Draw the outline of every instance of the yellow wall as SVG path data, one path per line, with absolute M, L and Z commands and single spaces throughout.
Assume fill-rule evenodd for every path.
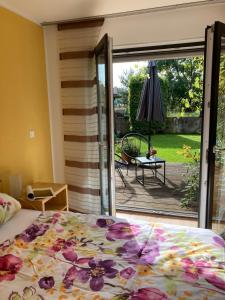
M 9 175 L 21 174 L 24 185 L 34 181 L 52 181 L 51 150 L 49 120 L 46 77 L 45 66 L 44 48 L 43 31 L 41 27 L 5 9 L 0 7 L 0 179 L 3 179 L 2 184 L 3 190 L 7 191 Z M 34 129 L 36 134 L 34 139 L 29 139 L 29 129 Z

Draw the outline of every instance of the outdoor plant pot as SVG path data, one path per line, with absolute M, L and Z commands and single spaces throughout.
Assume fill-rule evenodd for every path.
M 132 158 L 126 154 L 126 153 L 122 151 L 121 154 L 122 159 L 123 159 L 129 163 L 130 165 L 132 162 L 131 163 L 132 159 Z

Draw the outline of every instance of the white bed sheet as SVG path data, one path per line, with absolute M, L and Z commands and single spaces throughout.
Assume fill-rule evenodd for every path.
M 32 223 L 37 217 L 41 212 L 39 211 L 25 209 L 21 209 L 15 216 L 6 223 L 2 225 L 0 225 L 0 243 L 1 243 L 8 239 L 13 239 L 16 235 L 20 233 L 30 225 L 32 224 Z

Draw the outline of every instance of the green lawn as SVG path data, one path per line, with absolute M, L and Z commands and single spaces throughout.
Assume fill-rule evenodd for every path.
M 200 147 L 200 135 L 182 134 L 159 134 L 157 135 L 153 135 L 152 138 L 152 143 L 153 147 L 157 150 L 157 156 L 161 158 L 166 160 L 167 162 L 171 162 L 186 163 L 190 161 L 189 159 L 185 158 L 182 154 L 178 154 L 177 151 L 182 150 L 183 145 L 187 145 L 191 147 L 193 152 L 199 151 Z M 116 153 L 120 152 L 119 146 L 116 146 Z

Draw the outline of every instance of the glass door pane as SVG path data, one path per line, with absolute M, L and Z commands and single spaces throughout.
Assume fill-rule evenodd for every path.
M 224 33 L 224 38 L 222 35 L 220 41 L 221 45 L 220 46 L 221 50 L 219 54 L 220 57 L 219 62 L 219 77 L 218 92 L 217 115 L 215 143 L 213 150 L 215 156 L 214 177 L 213 195 L 212 218 L 212 229 L 218 233 L 225 231 L 225 54 L 223 49 L 225 46 L 225 31 Z
M 114 214 L 113 196 L 114 190 L 114 160 L 112 159 L 114 156 L 113 149 L 113 143 L 114 143 L 112 134 L 113 130 L 112 112 L 111 81 L 111 43 L 109 38 L 107 34 L 106 34 L 99 43 L 95 49 L 97 81 L 97 88 L 98 110 L 98 125 L 99 147 L 100 180 L 101 198 L 101 214 Z
M 204 93 L 203 139 L 203 145 L 201 163 L 201 192 L 200 215 L 200 227 L 212 228 L 217 233 L 222 235 L 225 230 L 225 50 L 225 24 L 216 21 L 213 26 L 207 27 L 206 32 L 205 72 Z

